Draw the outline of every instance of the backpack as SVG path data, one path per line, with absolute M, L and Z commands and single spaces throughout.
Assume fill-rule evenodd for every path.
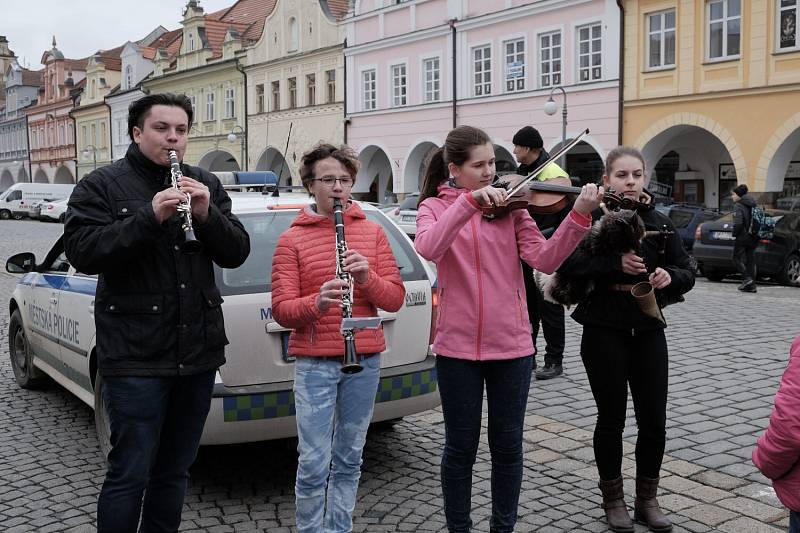
M 773 236 L 773 232 L 775 225 L 774 219 L 770 216 L 761 208 L 755 205 L 751 210 L 751 219 L 748 231 L 749 234 L 759 239 L 771 239 Z

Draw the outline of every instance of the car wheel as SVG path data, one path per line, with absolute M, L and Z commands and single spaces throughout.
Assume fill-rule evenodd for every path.
M 726 276 L 720 272 L 712 268 L 707 267 L 703 267 L 703 273 L 709 281 L 718 282 L 722 280 Z
M 15 310 L 11 317 L 9 332 L 9 352 L 13 371 L 17 385 L 24 389 L 35 389 L 40 388 L 47 382 L 47 376 L 33 365 L 33 352 L 29 345 L 24 329 L 21 315 L 19 310 Z
M 800 256 L 793 254 L 786 258 L 786 260 L 783 268 L 778 279 L 782 284 L 794 286 L 800 286 Z
M 111 449 L 110 434 L 111 436 L 110 422 L 103 398 L 103 390 L 104 382 L 99 372 L 97 372 L 94 387 L 94 410 L 95 426 L 99 445 L 101 453 L 106 460 Z
M 7 210 L 0 210 L 0 219 L 7 220 L 11 218 L 11 213 Z

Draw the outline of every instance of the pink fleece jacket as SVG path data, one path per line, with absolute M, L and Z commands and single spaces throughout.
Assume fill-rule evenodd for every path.
M 765 476 L 773 481 L 773 486 L 780 501 L 791 510 L 800 512 L 800 336 L 797 336 L 791 346 L 788 366 L 784 372 L 779 389 L 775 397 L 775 402 L 769 425 L 764 435 L 760 437 L 752 454 L 753 462 Z
M 436 264 L 439 299 L 437 326 L 433 349 L 436 354 L 471 360 L 496 360 L 518 358 L 534 353 L 520 258 L 536 269 L 551 274 L 572 252 L 590 226 L 591 219 L 572 211 L 549 240 L 545 239 L 526 210 L 517 210 L 505 217 L 491 221 L 484 218 L 468 190 L 442 185 L 436 198 L 426 198 L 418 208 L 415 247 L 419 254 Z

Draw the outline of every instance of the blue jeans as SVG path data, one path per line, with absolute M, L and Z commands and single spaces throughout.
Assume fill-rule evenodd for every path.
M 182 508 L 189 475 L 188 470 L 195 459 L 206 418 L 210 407 L 215 370 L 196 375 L 169 377 L 126 377 L 112 376 L 104 378 L 103 399 L 110 421 L 112 449 L 108 457 L 108 468 L 98 501 L 98 533 L 135 533 L 141 517 L 140 533 L 176 532 L 180 525 Z
M 476 457 L 481 429 L 483 395 L 485 383 L 488 403 L 488 438 L 492 462 L 491 472 L 492 513 L 490 523 L 490 532 L 512 532 L 516 523 L 522 476 L 522 435 L 531 375 L 533 356 L 500 361 L 471 361 L 442 356 L 436 358 L 438 380 L 445 424 L 445 445 L 441 467 L 441 477 L 445 516 L 448 529 L 451 533 L 468 533 L 472 526 L 471 515 L 472 472 Z
M 800 533 L 800 512 L 796 511 L 791 511 L 790 516 L 790 522 L 789 533 Z
M 296 357 L 294 387 L 299 454 L 295 493 L 296 497 L 296 524 L 298 533 L 349 533 L 352 529 L 352 515 L 355 505 L 362 460 L 362 453 L 373 411 L 380 374 L 380 356 L 376 355 L 360 360 L 364 370 L 355 374 L 341 373 L 341 360 L 316 357 Z

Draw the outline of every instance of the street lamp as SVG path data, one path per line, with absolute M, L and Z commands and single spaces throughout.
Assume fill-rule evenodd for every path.
M 238 125 L 234 125 L 231 131 L 227 136 L 228 141 L 232 143 L 236 141 L 237 137 L 236 133 L 238 127 L 238 131 L 242 134 L 241 145 L 241 154 L 242 164 L 243 170 L 247 171 L 246 146 L 246 130 L 242 126 Z
M 552 88 L 548 99 L 544 106 L 544 110 L 546 114 L 552 116 L 557 112 L 558 104 L 553 99 L 553 92 L 557 89 L 561 91 L 563 96 L 562 119 L 562 147 L 566 145 L 567 110 L 567 97 L 566 92 L 562 86 L 559 85 Z M 566 171 L 566 153 L 561 158 L 560 166 Z
M 86 146 L 82 152 L 83 157 L 85 158 L 89 156 L 89 154 L 90 148 L 93 158 L 93 169 L 96 170 L 97 166 L 96 155 L 97 149 L 93 144 L 92 146 L 91 144 Z

